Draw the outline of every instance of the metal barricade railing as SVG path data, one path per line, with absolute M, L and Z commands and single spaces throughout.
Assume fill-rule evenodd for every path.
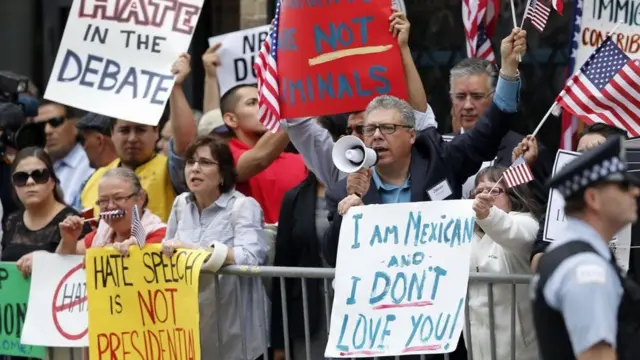
M 311 356 L 307 279 L 323 279 L 324 287 L 324 310 L 327 335 L 330 328 L 331 310 L 331 301 L 328 290 L 332 287 L 331 282 L 335 275 L 335 269 L 327 268 L 271 267 L 233 266 L 227 266 L 219 271 L 219 274 L 248 277 L 267 277 L 280 279 L 279 289 L 282 301 L 282 319 L 270 319 L 270 313 L 262 313 L 263 324 L 257 327 L 263 327 L 263 334 L 265 341 L 262 360 L 270 359 L 267 343 L 269 341 L 270 321 L 283 321 L 285 348 L 285 356 L 286 360 L 292 360 L 289 331 L 288 327 L 289 319 L 287 303 L 285 278 L 300 278 L 303 300 L 303 313 L 306 360 L 319 360 Z M 494 285 L 511 285 L 510 325 L 511 329 L 510 340 L 510 354 L 509 359 L 516 360 L 516 348 L 516 286 L 529 284 L 532 276 L 526 275 L 512 275 L 481 273 L 470 273 L 469 284 L 487 283 L 487 299 L 489 310 L 490 360 L 508 360 L 497 358 L 496 350 L 494 298 Z M 47 360 L 83 360 L 82 349 L 58 348 L 48 349 Z M 466 330 L 464 334 L 467 345 L 468 360 L 474 360 L 471 344 L 471 334 Z M 465 307 L 465 329 L 470 329 L 468 300 Z M 256 360 L 247 358 L 247 345 L 243 335 L 243 357 L 248 360 Z M 217 339 L 219 345 L 222 341 L 221 335 L 224 330 L 220 328 L 218 323 Z M 241 331 L 244 335 L 245 314 L 241 313 L 242 318 L 240 322 Z M 373 359 L 406 359 L 405 355 Z M 216 293 L 216 309 L 220 309 L 219 297 Z M 242 303 L 242 294 L 237 287 L 238 300 Z M 215 278 L 215 290 L 219 289 L 217 276 Z M 423 360 L 427 357 L 423 355 L 419 359 Z M 478 360 L 484 360 L 488 358 L 484 356 Z M 449 356 L 445 354 L 444 359 L 448 360 Z M 223 359 L 220 353 L 217 358 Z M 265 309 L 265 305 L 260 308 Z M 414 359 L 419 358 L 414 355 Z
M 335 269 L 325 268 L 273 267 L 229 266 L 220 270 L 219 274 L 254 277 L 268 277 L 281 279 L 279 289 L 282 301 L 282 319 L 271 319 L 271 321 L 283 321 L 285 353 L 286 360 L 292 360 L 290 351 L 291 347 L 288 325 L 289 321 L 287 302 L 285 279 L 290 278 L 299 278 L 301 283 L 303 306 L 304 335 L 306 359 L 317 360 L 311 356 L 307 279 L 324 279 L 324 309 L 327 333 L 330 328 L 331 308 L 331 300 L 327 289 L 331 289 L 331 281 L 335 275 Z M 480 360 L 490 359 L 495 360 L 508 360 L 506 359 L 497 359 L 496 346 L 494 296 L 494 285 L 510 285 L 511 290 L 510 313 L 510 346 L 509 359 L 516 360 L 516 348 L 516 289 L 518 285 L 528 285 L 531 279 L 531 275 L 514 275 L 479 273 L 470 273 L 469 284 L 487 283 L 487 297 L 489 316 L 490 357 L 482 356 Z M 465 331 L 463 335 L 466 339 L 468 360 L 474 360 L 474 355 L 472 351 L 469 315 L 469 305 L 467 300 L 465 308 Z M 264 315 L 267 340 L 269 335 L 269 313 Z M 405 355 L 393 357 L 375 358 L 373 359 L 406 359 Z M 262 359 L 269 359 L 268 351 L 265 347 Z M 246 359 L 246 344 L 243 340 L 243 354 Z M 426 359 L 426 355 L 421 355 L 420 360 Z M 449 356 L 445 354 L 443 358 L 448 360 Z M 246 323 L 241 318 L 241 324 Z M 217 335 L 220 336 L 220 328 Z

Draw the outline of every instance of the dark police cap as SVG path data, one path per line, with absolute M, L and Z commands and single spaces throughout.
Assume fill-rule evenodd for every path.
M 605 182 L 630 182 L 634 184 L 638 184 L 638 180 L 627 172 L 627 167 L 626 154 L 623 137 L 616 136 L 612 136 L 602 144 L 592 149 L 585 152 L 574 160 L 569 163 L 563 168 L 553 177 L 549 181 L 549 186 L 554 189 L 557 189 L 565 199 L 580 193 L 586 189 L 595 185 Z
M 89 130 L 96 131 L 107 136 L 111 136 L 111 129 L 113 125 L 115 120 L 110 117 L 98 114 L 92 113 L 88 113 L 80 119 L 76 124 L 76 127 L 80 130 Z

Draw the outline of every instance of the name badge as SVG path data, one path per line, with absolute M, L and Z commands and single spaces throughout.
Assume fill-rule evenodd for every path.
M 452 191 L 447 181 L 448 180 L 443 180 L 443 181 L 435 186 L 429 190 L 427 190 L 427 192 L 430 197 L 432 201 L 436 201 L 443 200 L 449 196 L 452 195 Z

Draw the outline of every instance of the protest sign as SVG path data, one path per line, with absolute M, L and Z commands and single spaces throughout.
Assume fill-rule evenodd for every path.
M 29 296 L 29 280 L 25 279 L 17 268 L 15 263 L 0 263 L 0 355 L 6 355 L 22 357 L 39 358 L 45 358 L 45 348 L 43 347 L 22 344 L 20 339 L 27 311 L 27 304 Z
M 366 357 L 416 354 L 447 353 L 455 351 L 464 323 L 464 307 L 467 291 L 471 243 L 475 221 L 471 200 L 454 200 L 352 207 L 343 218 L 340 233 L 335 281 L 335 295 L 332 310 L 330 332 L 324 357 Z
M 200 359 L 199 311 L 198 304 L 198 283 L 200 267 L 209 253 L 203 250 L 178 250 L 170 259 L 161 252 L 161 245 L 148 245 L 142 249 L 131 247 L 129 257 L 123 257 L 115 249 L 97 248 L 88 250 L 86 264 L 88 295 L 91 305 L 89 309 L 89 338 L 90 358 L 95 360 L 108 359 L 123 359 L 128 355 L 138 359 Z
M 393 95 L 403 99 L 407 99 L 407 88 L 400 54 L 397 42 L 389 31 L 389 17 L 391 13 L 391 2 L 387 0 L 363 0 L 332 2 L 312 2 L 296 0 L 283 0 L 280 6 L 277 58 L 279 81 L 281 118 L 289 118 L 342 113 L 363 110 L 374 97 L 384 94 Z
M 549 194 L 549 199 L 547 205 L 545 225 L 543 236 L 543 240 L 550 242 L 560 239 L 566 231 L 565 225 L 566 217 L 564 211 L 565 202 L 563 197 L 556 189 L 552 189 Z M 631 224 L 621 230 L 609 243 L 619 265 L 625 271 L 627 271 L 629 262 L 631 237 Z M 556 156 L 555 162 L 552 171 L 552 177 L 561 169 L 581 154 L 581 153 L 563 150 L 559 150 Z
M 221 96 L 222 96 L 230 89 L 238 85 L 245 84 L 256 84 L 257 82 L 255 71 L 253 67 L 255 63 L 255 59 L 263 42 L 268 37 L 269 25 L 246 29 L 209 38 L 209 47 L 216 43 L 221 43 L 221 47 L 218 49 L 217 53 L 220 59 L 220 65 L 217 70 L 217 78 Z
M 45 93 L 46 99 L 112 117 L 155 126 L 160 119 L 174 83 L 174 77 L 171 71 L 172 64 L 177 60 L 180 53 L 187 51 L 199 16 L 203 0 L 185 0 L 163 1 L 154 0 L 116 1 L 74 0 L 69 15 L 64 33 Z
M 577 44 L 575 52 L 575 69 L 577 70 L 604 40 L 609 32 L 621 21 L 620 25 L 616 30 L 613 39 L 620 48 L 631 58 L 640 58 L 640 28 L 634 15 L 638 10 L 637 2 L 630 0 L 579 0 L 575 14 L 575 22 L 576 26 L 574 40 Z M 565 8 L 565 13 L 569 10 Z
M 30 294 L 25 324 L 21 339 L 22 343 L 26 344 L 56 347 L 88 347 L 87 333 L 88 329 L 88 321 L 85 273 L 83 266 L 83 256 L 77 255 L 61 255 L 45 253 L 36 253 L 33 257 L 33 266 L 31 278 Z

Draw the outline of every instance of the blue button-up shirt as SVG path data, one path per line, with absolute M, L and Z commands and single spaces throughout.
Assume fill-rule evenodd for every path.
M 84 184 L 94 171 L 89 164 L 89 160 L 84 150 L 80 144 L 76 144 L 74 148 L 62 159 L 54 162 L 54 172 L 59 181 L 64 194 L 64 199 L 65 203 L 72 206 L 76 206 L 76 198 L 79 198 L 81 192 Z M 77 211 L 81 209 L 76 207 Z
M 382 181 L 375 169 L 372 173 L 372 177 L 375 185 L 380 195 L 381 200 L 383 204 L 405 203 L 411 201 L 411 189 L 410 176 L 406 179 L 403 185 L 394 185 L 388 184 Z
M 616 348 L 617 319 L 618 309 L 623 293 L 623 289 L 615 269 L 609 263 L 612 255 L 605 240 L 598 234 L 594 228 L 584 221 L 568 216 L 562 239 L 557 240 L 551 243 L 547 252 L 569 241 L 580 241 L 585 242 L 592 246 L 597 253 L 585 252 L 568 257 L 559 265 L 547 281 L 543 290 L 543 295 L 548 305 L 554 309 L 562 313 L 575 355 L 578 355 L 602 341 Z

